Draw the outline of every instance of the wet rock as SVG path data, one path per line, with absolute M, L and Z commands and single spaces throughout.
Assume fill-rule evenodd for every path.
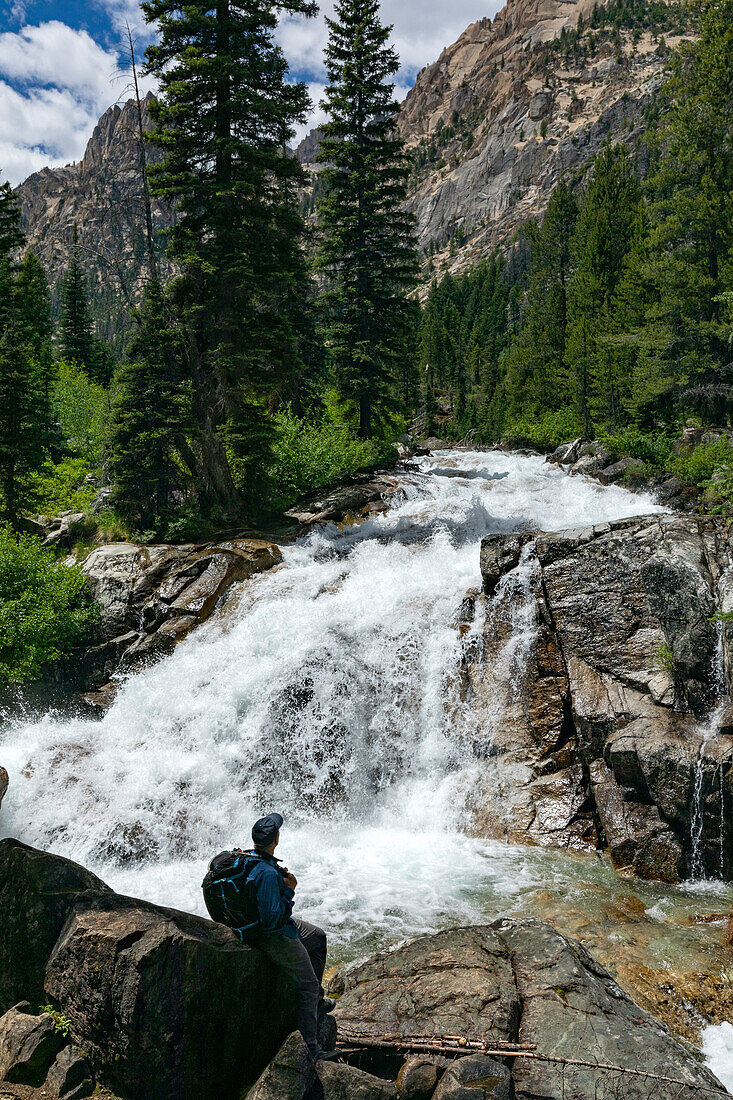
M 399 487 L 397 480 L 386 475 L 377 475 L 373 476 L 357 475 L 330 492 L 310 494 L 303 498 L 284 514 L 290 518 L 307 525 L 329 522 L 340 522 L 349 517 L 356 517 L 371 505 L 382 503 L 395 493 Z
M 80 1050 L 72 1046 L 66 1046 L 57 1056 L 46 1078 L 45 1089 L 60 1100 L 81 1100 L 92 1095 L 95 1089 L 93 1070 Z
M 484 1055 L 477 1054 L 457 1059 L 447 1070 L 434 1095 L 434 1100 L 512 1100 L 512 1082 L 510 1072 L 506 1066 Z
M 0 989 L 0 1011 L 4 1012 L 23 998 L 27 998 L 37 1004 L 45 1003 L 43 988 L 46 963 L 57 939 L 79 895 L 86 892 L 111 893 L 102 881 L 90 872 L 69 860 L 36 850 L 13 839 L 0 840 Z
M 323 1100 L 396 1100 L 396 1088 L 394 1083 L 374 1076 L 350 1065 L 334 1063 L 320 1063 L 318 1073 L 323 1089 Z
M 484 584 L 495 596 L 485 603 L 482 645 L 465 650 L 467 697 L 478 729 L 486 728 L 492 745 L 488 760 L 465 800 L 478 834 L 584 850 L 605 842 L 618 869 L 673 882 L 686 873 L 689 861 L 691 807 L 699 759 L 711 710 L 720 692 L 716 611 L 733 609 L 729 545 L 724 521 L 677 515 L 654 515 L 533 537 L 536 565 L 531 550 L 514 586 L 497 594 L 497 579 L 519 561 L 515 534 L 485 539 L 481 562 Z M 720 789 L 733 755 L 733 738 L 726 739 L 724 715 L 714 741 L 722 756 L 705 764 L 703 852 L 719 871 L 720 852 L 733 832 L 733 820 L 721 813 Z M 724 623 L 723 634 L 729 682 L 733 665 L 733 631 Z M 482 758 L 478 736 L 475 753 Z
M 673 1039 L 665 1027 L 638 1007 L 621 989 L 602 966 L 578 944 L 567 940 L 543 922 L 531 920 L 502 920 L 494 925 L 514 960 L 517 986 L 522 1005 L 521 1039 L 556 1057 L 613 1065 L 628 1071 L 648 1071 L 688 1084 L 714 1088 L 721 1087 L 700 1056 Z M 620 1095 L 626 1100 L 647 1100 L 651 1094 L 665 1100 L 681 1095 L 680 1085 L 662 1083 L 631 1073 L 616 1073 L 519 1057 L 513 1062 L 512 1075 L 516 1097 L 521 1100 L 532 1098 L 594 1100 L 600 1095 Z
M 560 444 L 552 454 L 548 456 L 548 461 L 562 465 L 571 465 L 579 460 L 581 447 L 588 441 L 582 437 L 580 437 Z
M 56 1030 L 52 1017 L 47 1013 L 33 1015 L 18 1008 L 12 1008 L 0 1018 L 0 1081 L 39 1087 L 44 1081 L 51 1065 L 64 1042 L 63 1038 Z
M 412 1055 L 405 1062 L 399 1071 L 396 1083 L 396 1091 L 398 1100 L 430 1100 L 434 1093 L 444 1069 L 436 1060 L 422 1055 Z
M 498 584 L 502 577 L 517 567 L 520 561 L 522 550 L 531 537 L 527 532 L 511 536 L 501 535 L 488 535 L 482 539 L 480 554 L 480 565 L 483 582 L 483 589 L 486 595 L 490 597 L 494 595 Z
M 111 544 L 94 549 L 82 566 L 101 611 L 100 631 L 105 641 L 85 652 L 85 661 L 89 669 L 90 689 L 99 688 L 119 666 L 171 651 L 175 644 L 195 627 L 209 618 L 232 585 L 279 563 L 283 557 L 277 545 L 258 539 L 234 539 L 201 547 L 160 545 L 149 546 L 127 543 Z
M 337 1023 L 371 1035 L 391 1034 L 410 1035 L 460 1034 L 470 1038 L 488 1038 L 508 1040 L 516 1031 L 521 1009 L 510 960 L 498 935 L 489 927 L 450 930 L 418 938 L 393 951 L 380 952 L 363 964 L 348 971 L 346 990 L 335 1010 Z
M 70 1021 L 70 1032 L 113 1091 L 142 1100 L 178 1100 L 182 1095 L 212 1100 L 237 1093 L 263 1069 L 292 1027 L 292 998 L 288 996 L 279 973 L 254 949 L 242 946 L 230 930 L 210 921 L 114 894 L 87 896 L 76 904 L 47 962 L 44 991 Z
M 7 791 L 9 783 L 9 777 L 6 769 L 0 766 L 0 807 Z

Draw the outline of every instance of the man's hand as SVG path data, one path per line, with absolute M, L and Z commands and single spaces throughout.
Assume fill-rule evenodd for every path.
M 287 871 L 283 875 L 283 880 L 285 887 L 289 888 L 294 891 L 297 886 L 297 879 L 291 872 Z

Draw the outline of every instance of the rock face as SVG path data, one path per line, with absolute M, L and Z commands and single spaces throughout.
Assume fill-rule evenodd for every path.
M 367 1034 L 432 1035 L 447 1033 L 535 1044 L 538 1052 L 559 1059 L 583 1061 L 664 1076 L 685 1084 L 723 1089 L 698 1056 L 674 1040 L 663 1026 L 640 1009 L 586 951 L 539 920 L 504 920 L 487 927 L 457 929 L 419 938 L 391 952 L 384 952 L 347 971 L 346 990 L 336 1009 L 338 1021 Z M 434 1094 L 435 1100 L 478 1100 L 490 1097 L 557 1100 L 597 1100 L 598 1095 L 623 1096 L 625 1100 L 645 1100 L 651 1095 L 667 1100 L 684 1095 L 679 1084 L 659 1082 L 644 1076 L 519 1057 L 508 1067 L 480 1054 L 456 1061 L 446 1072 Z
M 141 1100 L 209 1100 L 238 1095 L 243 1085 L 253 1082 L 293 1026 L 292 1002 L 275 968 L 256 950 L 242 946 L 231 931 L 210 921 L 114 894 L 100 880 L 72 862 L 30 848 L 13 840 L 0 841 L 0 1007 L 6 1009 L 25 997 L 36 1005 L 52 1003 L 69 1022 L 71 1039 L 84 1053 L 98 1077 L 116 1093 Z M 48 1017 L 25 1017 L 22 1004 L 5 1029 L 21 1036 L 14 1049 L 33 1045 L 19 1034 L 49 1033 Z M 79 1076 L 82 1067 L 63 1064 L 55 1069 L 60 1080 Z M 49 1054 L 43 1077 L 56 1056 L 60 1043 Z M 34 1055 L 24 1060 L 34 1067 L 41 1057 Z
M 399 485 L 396 478 L 385 475 L 355 475 L 337 488 L 329 492 L 317 492 L 304 497 L 284 514 L 290 518 L 307 525 L 328 522 L 339 522 L 372 512 L 386 510 L 386 501 L 398 491 Z
M 9 783 L 9 778 L 6 769 L 0 766 L 0 807 L 7 791 Z
M 418 160 L 409 204 L 416 214 L 420 246 L 452 271 L 465 269 L 506 241 L 523 221 L 542 212 L 560 175 L 583 165 L 611 134 L 617 140 L 636 141 L 643 128 L 642 114 L 661 80 L 668 49 L 688 30 L 683 16 L 672 26 L 645 31 L 637 41 L 625 30 L 615 42 L 611 28 L 588 28 L 596 0 L 510 0 L 494 19 L 480 19 L 418 76 L 398 116 L 401 133 Z M 575 32 L 581 17 L 586 21 L 578 49 L 555 49 L 553 43 L 562 32 Z
M 62 168 L 45 168 L 27 178 L 17 190 L 28 245 L 43 263 L 53 294 L 57 295 L 57 284 L 69 261 L 75 224 L 78 230 L 81 262 L 88 277 L 94 312 L 98 316 L 99 334 L 111 338 L 130 324 L 119 281 L 122 276 L 126 291 L 136 298 L 145 280 L 143 228 L 144 222 L 138 165 L 136 105 L 132 99 L 122 106 L 114 105 L 100 119 L 89 141 L 82 161 Z M 153 200 L 154 227 L 158 233 L 174 223 L 170 207 Z M 144 126 L 149 127 L 148 100 L 143 104 Z M 148 162 L 153 163 L 158 157 L 157 150 L 147 149 Z M 164 272 L 170 271 L 161 249 L 160 261 Z
M 11 1009 L 0 1018 L 0 1081 L 35 1086 L 43 1084 L 50 1068 L 63 1044 L 63 1040 L 55 1028 L 53 1018 L 47 1012 L 37 1017 L 19 1007 Z
M 101 631 L 106 641 L 86 653 L 86 658 L 100 684 L 121 664 L 167 652 L 192 629 L 210 617 L 218 603 L 235 583 L 272 567 L 283 559 L 278 545 L 261 540 L 241 538 L 203 546 L 142 545 L 127 543 L 105 545 L 93 551 L 83 564 L 83 571 L 101 608 Z
M 469 794 L 477 832 L 583 851 L 607 846 L 617 868 L 672 883 L 690 871 L 694 856 L 711 873 L 731 873 L 730 848 L 733 831 L 733 738 L 716 706 L 724 686 L 715 613 L 733 607 L 729 535 L 725 523 L 692 517 L 655 515 L 587 529 L 532 536 L 491 536 L 485 540 L 481 559 L 485 591 L 474 612 L 483 618 L 479 647 L 474 639 L 465 652 L 477 755 L 488 758 L 485 787 Z M 724 624 L 723 660 L 730 679 L 731 653 L 730 625 Z M 501 808 L 491 792 L 504 793 Z M 697 838 L 692 818 L 700 812 Z

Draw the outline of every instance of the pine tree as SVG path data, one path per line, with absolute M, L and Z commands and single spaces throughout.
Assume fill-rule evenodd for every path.
M 195 474 L 195 462 L 188 441 L 193 428 L 190 387 L 180 373 L 184 357 L 182 334 L 177 330 L 167 300 L 157 280 L 153 280 L 147 290 L 139 329 L 128 350 L 130 360 L 117 371 L 108 467 L 113 487 L 112 500 L 116 509 L 140 531 L 151 532 L 157 537 L 166 536 L 168 525 L 175 511 L 175 495 L 182 493 Z
M 82 367 L 93 380 L 106 385 L 111 376 L 111 364 L 110 357 L 103 345 L 95 336 L 89 301 L 88 283 L 80 262 L 80 251 L 77 227 L 74 226 L 73 240 L 68 268 L 61 281 L 60 356 Z
M 301 347 L 295 314 L 302 228 L 296 192 L 304 177 L 298 162 L 286 149 L 296 123 L 304 120 L 309 102 L 304 84 L 289 81 L 285 58 L 273 39 L 278 12 L 312 15 L 316 9 L 311 0 L 218 0 L 214 6 L 200 1 L 148 0 L 142 6 L 148 21 L 157 24 L 158 40 L 147 52 L 147 70 L 159 81 L 160 95 L 150 110 L 156 126 L 149 139 L 162 150 L 162 161 L 150 169 L 152 191 L 176 205 L 178 219 L 169 236 L 169 252 L 180 274 L 172 289 L 173 304 L 186 337 L 186 359 L 193 387 L 197 489 L 203 510 L 210 515 L 238 513 L 242 492 L 252 498 L 257 475 L 267 455 L 268 420 L 265 402 L 285 375 L 296 375 Z
M 396 52 L 387 45 L 392 28 L 381 25 L 378 0 L 337 0 L 334 19 L 328 21 L 329 41 L 324 55 L 328 79 L 323 102 L 328 120 L 323 127 L 320 151 L 322 198 L 317 209 L 322 240 L 317 266 L 328 282 L 323 301 L 327 322 L 327 344 L 338 385 L 357 408 L 361 437 L 372 437 L 397 397 L 396 383 L 405 369 L 405 357 L 410 355 L 408 339 L 415 309 L 409 297 L 416 281 L 417 259 L 413 238 L 413 220 L 405 209 L 409 164 L 395 127 L 396 107 L 391 79 L 399 68 Z
M 55 373 L 52 344 L 53 328 L 51 295 L 43 266 L 38 258 L 32 252 L 28 252 L 20 265 L 17 277 L 17 289 L 19 321 L 23 331 L 24 342 L 32 348 L 39 367 L 44 397 L 47 402 L 50 397 L 50 389 Z
M 0 191 L 0 513 L 16 530 L 21 526 L 23 514 L 33 499 L 29 475 L 33 474 L 43 462 L 47 448 L 50 417 L 42 383 L 41 372 L 32 344 L 32 334 L 24 323 L 20 302 L 18 267 L 15 255 L 23 240 L 20 224 L 20 212 L 11 191 L 4 186 Z
M 602 422 L 617 423 L 621 409 L 621 389 L 623 382 L 613 347 L 607 338 L 613 326 L 617 290 L 624 276 L 624 265 L 633 247 L 641 210 L 641 188 L 626 146 L 608 144 L 596 158 L 573 240 L 574 272 L 569 294 L 569 324 L 568 352 L 574 366 L 576 401 L 586 434 L 591 434 L 594 419 L 599 416 Z

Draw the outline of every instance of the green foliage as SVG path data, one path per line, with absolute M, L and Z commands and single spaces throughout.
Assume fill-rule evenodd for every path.
M 673 437 L 664 431 L 652 432 L 645 432 L 635 426 L 631 425 L 614 432 L 601 432 L 599 438 L 609 451 L 637 459 L 655 469 L 664 469 L 672 453 Z
M 82 458 L 93 464 L 99 462 L 103 443 L 108 429 L 110 399 L 107 390 L 99 383 L 91 379 L 85 370 L 76 362 L 61 359 L 57 367 L 57 372 L 51 390 L 51 402 L 54 415 L 60 425 L 65 445 L 72 455 Z
M 41 1009 L 53 1018 L 54 1029 L 58 1034 L 62 1035 L 64 1039 L 68 1039 L 72 1022 L 59 1010 L 48 1004 Z
M 99 383 L 108 384 L 111 377 L 112 365 L 111 353 L 104 343 L 96 338 L 89 303 L 88 283 L 81 266 L 77 229 L 75 225 L 70 262 L 61 282 L 61 304 L 60 349 L 63 358 L 70 362 L 75 362 L 92 378 Z
M 72 455 L 67 455 L 55 464 L 49 461 L 39 470 L 32 475 L 32 488 L 34 504 L 40 514 L 51 517 L 59 515 L 63 511 L 85 512 L 89 509 L 95 497 L 97 490 L 95 484 L 85 484 L 85 479 L 89 472 L 89 464 L 86 458 Z
M 334 19 L 328 19 L 329 41 L 324 55 L 328 80 L 323 103 L 328 121 L 321 127 L 320 180 L 324 192 L 318 207 L 320 245 L 317 267 L 327 281 L 322 301 L 328 353 L 336 385 L 359 409 L 359 434 L 368 439 L 382 428 L 386 412 L 398 402 L 400 380 L 404 401 L 411 397 L 411 339 L 416 309 L 410 297 L 418 276 L 413 217 L 405 209 L 410 166 L 395 125 L 397 110 L 392 79 L 399 69 L 396 52 L 388 45 L 391 29 L 380 22 L 378 0 L 337 0 Z
M 274 508 L 284 509 L 309 490 L 329 486 L 339 479 L 359 471 L 372 469 L 386 460 L 394 459 L 393 448 L 386 448 L 377 441 L 355 439 L 346 425 L 327 422 L 316 423 L 303 420 L 287 410 L 281 410 L 275 418 L 277 432 L 272 452 L 272 462 L 268 471 L 271 488 L 271 501 Z
M 56 560 L 52 551 L 43 549 L 36 539 L 21 535 L 14 535 L 9 528 L 0 528 L 0 687 L 21 683 L 38 676 L 46 664 L 66 657 L 88 638 L 98 615 L 98 611 L 81 571 Z
M 702 486 L 709 482 L 713 475 L 719 468 L 733 466 L 733 446 L 726 435 L 719 439 L 701 444 L 697 447 L 682 451 L 679 455 L 670 457 L 667 468 L 684 483 L 689 485 Z
M 155 25 L 155 41 L 147 51 L 147 71 L 158 80 L 159 94 L 151 109 L 155 127 L 149 138 L 161 151 L 161 160 L 149 169 L 153 192 L 175 205 L 178 219 L 169 234 L 169 254 L 180 274 L 170 289 L 175 318 L 186 338 L 184 363 L 191 383 L 194 430 L 187 433 L 200 509 L 209 516 L 236 517 L 242 504 L 231 465 L 235 461 L 237 477 L 255 475 L 267 459 L 267 440 L 261 452 L 263 419 L 257 414 L 262 401 L 276 392 L 283 379 L 300 378 L 304 344 L 310 336 L 298 326 L 306 294 L 301 242 L 303 227 L 297 193 L 305 178 L 300 165 L 287 149 L 296 124 L 305 120 L 309 103 L 304 84 L 290 81 L 284 55 L 274 39 L 278 11 L 288 16 L 314 15 L 315 5 L 308 0 L 254 1 L 224 0 L 213 7 L 204 1 L 148 0 L 142 5 L 147 21 Z M 150 383 L 139 375 L 128 379 L 126 389 L 144 391 Z
M 532 444 L 542 449 L 556 448 L 563 442 L 577 437 L 582 433 L 583 424 L 577 413 L 571 407 L 552 411 L 546 411 L 535 416 L 522 419 L 511 420 L 505 425 L 503 435 L 508 441 L 525 442 Z
M 657 646 L 654 652 L 658 667 L 662 670 L 670 673 L 674 671 L 674 655 L 669 645 L 665 642 Z

